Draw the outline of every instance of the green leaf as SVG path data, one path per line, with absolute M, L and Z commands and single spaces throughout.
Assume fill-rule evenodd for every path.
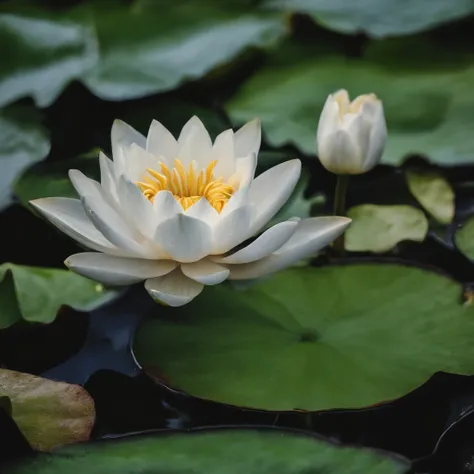
M 474 3 L 469 0 L 453 0 L 448 3 L 444 0 L 416 0 L 404 5 L 392 0 L 360 0 L 356 2 L 349 2 L 345 0 L 267 0 L 267 6 L 277 9 L 310 14 L 318 22 L 328 28 L 343 33 L 356 34 L 362 32 L 377 38 L 389 36 L 396 36 L 407 35 L 430 29 L 444 23 L 462 18 L 474 13 Z
M 32 96 L 39 107 L 51 105 L 69 82 L 82 76 L 84 72 L 96 63 L 98 59 L 96 43 L 92 24 L 88 21 L 73 19 L 67 14 L 60 14 L 49 11 L 30 9 L 24 12 L 17 8 L 4 7 L 4 12 L 0 14 L 0 44 L 10 54 L 4 54 L 0 66 L 0 105 L 4 105 L 24 96 Z
M 32 375 L 8 370 L 0 369 L 0 393 L 6 394 L 10 398 L 12 406 L 12 417 L 32 447 L 41 451 L 48 451 L 59 446 L 89 439 L 95 418 L 95 411 L 93 399 L 82 387 L 61 382 L 57 382 Z
M 98 150 L 89 156 L 56 162 L 44 162 L 31 167 L 23 174 L 16 183 L 13 191 L 23 205 L 28 206 L 30 200 L 48 197 L 66 197 L 77 198 L 78 196 L 68 176 L 69 169 L 79 169 L 90 178 L 97 179 L 100 175 L 99 171 Z
M 328 474 L 401 474 L 406 472 L 409 465 L 404 459 L 369 450 L 338 446 L 317 438 L 290 431 L 267 429 L 210 429 L 186 433 L 175 432 L 152 436 L 144 435 L 73 446 L 61 449 L 52 456 L 41 456 L 21 462 L 18 467 L 8 470 L 6 474 L 58 474 L 70 473 L 79 474 L 191 474 L 262 474 L 266 473 L 297 474 L 321 473 Z
M 369 44 L 363 58 L 345 58 L 340 55 L 324 53 L 320 50 L 302 49 L 296 55 L 294 45 L 280 48 L 268 60 L 239 90 L 226 106 L 232 119 L 240 123 L 256 116 L 261 117 L 265 135 L 270 145 L 278 147 L 288 144 L 294 144 L 307 154 L 315 155 L 316 149 L 315 142 L 318 120 L 327 96 L 341 88 L 347 89 L 352 97 L 373 91 L 383 101 L 388 127 L 388 139 L 382 163 L 398 165 L 410 154 L 427 155 L 430 160 L 439 164 L 473 163 L 474 135 L 468 124 L 474 123 L 474 90 L 471 86 L 474 81 L 474 62 L 472 57 L 456 48 L 454 53 L 448 55 L 449 46 L 438 45 L 423 38 L 408 38 Z
M 347 215 L 353 220 L 345 234 L 345 248 L 350 251 L 369 251 L 377 253 L 387 252 L 400 242 L 404 240 L 423 241 L 428 231 L 428 222 L 423 212 L 416 208 L 405 205 L 392 205 L 394 206 L 365 204 L 348 209 Z
M 464 374 L 474 374 L 474 307 L 461 305 L 462 286 L 444 276 L 417 268 L 391 264 L 362 264 L 286 270 L 246 291 L 236 292 L 222 286 L 207 288 L 196 300 L 182 308 L 162 308 L 142 322 L 137 331 L 133 346 L 138 361 L 145 371 L 175 388 L 201 398 L 244 407 L 272 410 L 322 410 L 338 408 L 360 408 L 403 396 L 426 382 L 435 372 L 442 371 Z
M 406 177 L 407 184 L 411 192 L 422 206 L 441 224 L 447 224 L 451 223 L 454 217 L 455 209 L 455 195 L 449 183 L 440 173 L 428 171 L 407 170 Z
M 107 302 L 115 296 L 115 292 L 105 290 L 103 286 L 66 270 L 23 266 L 7 263 L 0 265 L 0 329 L 5 328 L 22 319 L 29 322 L 50 323 L 54 320 L 59 309 L 63 305 L 67 305 L 79 310 L 89 311 Z
M 11 415 L 12 411 L 12 406 L 11 401 L 9 397 L 5 395 L 0 395 L 0 409 L 4 409 L 8 415 Z
M 164 8 L 154 2 L 137 3 L 130 9 L 112 7 L 105 2 L 98 2 L 88 5 L 95 20 L 100 52 L 100 60 L 96 66 L 84 79 L 87 86 L 99 97 L 110 100 L 121 100 L 141 97 L 174 88 L 183 81 L 201 77 L 217 66 L 230 61 L 249 46 L 260 46 L 272 44 L 284 35 L 284 26 L 281 15 L 271 15 L 243 9 L 236 4 L 211 1 L 192 0 L 184 2 L 171 2 Z
M 20 106 L 14 105 L 0 111 L 0 210 L 8 205 L 11 201 L 10 195 L 12 183 L 26 167 L 45 158 L 50 149 L 50 143 L 46 132 L 41 125 L 41 119 L 38 113 L 34 109 L 24 106 Z
M 455 237 L 456 244 L 460 251 L 470 259 L 474 260 L 474 215 L 464 222 L 461 228 L 456 232 Z

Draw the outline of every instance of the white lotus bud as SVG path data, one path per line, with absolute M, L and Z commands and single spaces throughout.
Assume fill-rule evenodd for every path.
M 317 135 L 317 150 L 320 161 L 327 170 L 337 174 L 360 174 L 369 171 L 380 161 L 387 137 L 387 131 L 382 102 L 373 94 L 361 95 L 351 102 L 346 90 L 342 90 L 328 96 L 319 120 Z

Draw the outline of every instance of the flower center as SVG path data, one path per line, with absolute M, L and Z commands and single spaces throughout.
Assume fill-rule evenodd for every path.
M 147 170 L 148 175 L 145 176 L 144 181 L 137 182 L 137 184 L 145 196 L 152 202 L 159 191 L 170 191 L 185 210 L 197 202 L 203 197 L 220 213 L 227 202 L 232 195 L 234 190 L 229 184 L 224 183 L 222 177 L 216 179 L 214 176 L 214 171 L 217 161 L 213 160 L 206 168 L 197 173 L 196 166 L 196 162 L 192 161 L 187 171 L 179 159 L 175 159 L 174 166 L 171 170 L 164 164 L 160 162 L 160 172 L 149 168 Z

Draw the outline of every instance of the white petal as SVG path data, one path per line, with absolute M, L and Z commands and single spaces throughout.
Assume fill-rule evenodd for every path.
M 229 278 L 235 280 L 257 278 L 271 274 L 291 265 L 302 259 L 310 256 L 327 245 L 345 231 L 352 220 L 342 217 L 316 217 L 300 221 L 297 229 L 291 238 L 278 250 L 271 255 L 261 260 L 246 264 L 240 265 L 231 265 L 229 268 L 231 272 Z
M 174 197 L 170 191 L 161 191 L 156 194 L 153 203 L 154 219 L 155 232 L 157 226 L 161 223 L 183 212 L 183 208 Z
M 275 225 L 263 233 L 255 240 L 247 246 L 229 256 L 213 258 L 213 260 L 219 263 L 232 264 L 242 264 L 252 262 L 266 257 L 280 248 L 289 240 L 294 233 L 299 223 L 295 221 L 286 221 Z
M 229 275 L 230 271 L 226 268 L 208 259 L 204 259 L 197 262 L 186 264 L 182 264 L 181 267 L 183 274 L 199 283 L 206 285 L 215 285 L 223 282 Z
M 255 212 L 253 221 L 251 225 L 251 235 L 255 234 L 264 227 L 267 222 L 277 213 L 290 196 L 300 176 L 301 170 L 301 163 L 299 159 L 294 159 L 275 166 L 265 172 L 256 178 L 251 185 L 248 197 L 249 202 L 253 203 L 255 208 Z
M 153 120 L 150 126 L 147 138 L 146 147 L 147 151 L 155 156 L 162 156 L 172 162 L 176 157 L 178 152 L 178 145 L 176 140 L 169 130 L 156 120 Z
M 99 159 L 101 179 L 101 185 L 103 189 L 110 197 L 115 203 L 118 203 L 117 184 L 116 184 L 114 163 L 103 153 L 101 151 L 99 154 Z
M 215 224 L 219 218 L 219 214 L 213 206 L 203 197 L 195 204 L 189 207 L 184 213 L 187 216 L 195 218 L 200 220 L 208 225 L 212 228 Z
M 43 216 L 64 233 L 77 241 L 82 245 L 91 249 L 115 255 L 121 255 L 125 254 L 107 240 L 93 225 L 86 215 L 82 205 L 79 200 L 59 197 L 60 198 L 46 198 L 29 201 Z
M 261 143 L 261 125 L 260 120 L 257 118 L 247 123 L 235 133 L 235 154 L 236 158 L 248 156 L 252 154 L 258 155 Z
M 366 155 L 363 167 L 364 172 L 369 170 L 378 164 L 382 156 L 383 150 L 384 149 L 387 137 L 387 129 L 384 114 L 382 102 L 376 103 L 376 108 L 373 119 L 373 123 L 370 138 L 370 143 L 368 151 Z
M 156 227 L 155 223 L 153 206 L 151 202 L 146 198 L 137 185 L 131 182 L 123 176 L 121 176 L 118 181 L 118 191 L 122 215 L 126 218 L 127 222 L 131 225 L 143 235 L 152 238 Z
M 222 177 L 226 180 L 231 177 L 235 170 L 235 154 L 234 133 L 230 128 L 218 135 L 215 140 L 212 151 L 212 160 L 217 160 L 215 171 L 215 177 Z
M 360 148 L 351 135 L 345 130 L 338 130 L 335 132 L 327 135 L 319 144 L 318 153 L 319 159 L 324 167 L 329 171 L 338 174 L 354 174 L 361 173 L 361 165 L 362 157 Z
M 111 132 L 112 151 L 114 162 L 116 157 L 118 146 L 129 146 L 134 143 L 140 147 L 144 149 L 146 148 L 146 138 L 132 127 L 124 122 L 120 120 L 115 120 L 113 124 Z
M 150 279 L 145 282 L 145 288 L 154 300 L 172 307 L 178 307 L 187 304 L 200 294 L 203 289 L 203 285 L 192 280 L 183 275 L 183 274 L 179 268 L 169 274 L 161 277 Z
M 154 240 L 175 260 L 179 262 L 186 263 L 197 261 L 209 254 L 212 243 L 212 233 L 211 229 L 208 225 L 197 219 L 181 214 L 179 214 L 174 217 L 163 222 L 157 227 Z
M 103 190 L 100 184 L 96 181 L 91 179 L 86 176 L 79 170 L 75 169 L 70 169 L 68 175 L 76 191 L 80 197 L 88 195 L 101 200 L 104 198 L 103 194 Z
M 170 260 L 152 260 L 132 258 L 117 257 L 111 256 L 101 253 L 79 253 L 66 258 L 65 265 L 73 271 L 83 276 L 100 282 L 107 285 L 130 285 L 146 279 L 162 276 L 171 272 L 176 268 L 177 263 Z
M 249 205 L 245 205 L 236 209 L 224 217 L 221 215 L 213 229 L 213 234 L 212 255 L 220 255 L 230 250 L 241 243 L 249 237 L 250 237 L 249 230 L 253 212 L 253 207 Z
M 186 123 L 182 130 L 178 139 L 179 150 L 178 155 L 184 166 L 188 167 L 191 161 L 195 160 L 198 165 L 198 169 L 205 167 L 211 162 L 212 152 L 212 142 L 207 130 L 201 121 L 195 116 Z
M 85 196 L 81 198 L 85 213 L 99 231 L 112 243 L 119 248 L 134 256 L 145 257 L 148 249 L 138 243 L 135 239 L 136 236 L 121 217 L 111 206 L 104 202 L 96 199 L 92 196 Z
M 332 95 L 329 95 L 325 103 L 321 114 L 319 119 L 317 131 L 317 149 L 319 149 L 321 142 L 324 138 L 328 134 L 332 133 L 338 129 L 340 124 L 340 116 L 339 105 Z M 318 156 L 320 153 L 318 150 Z
M 229 184 L 235 188 L 233 189 L 239 189 L 249 187 L 252 182 L 253 181 L 257 165 L 257 155 L 253 153 L 248 156 L 236 159 L 235 172 L 229 180 Z
M 125 158 L 123 174 L 125 174 L 129 180 L 136 182 L 137 181 L 142 181 L 147 174 L 147 169 L 150 168 L 155 170 L 159 168 L 159 158 L 149 153 L 144 149 L 135 144 L 128 146 L 123 146 L 122 148 Z

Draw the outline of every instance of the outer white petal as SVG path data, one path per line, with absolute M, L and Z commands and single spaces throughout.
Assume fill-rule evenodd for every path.
M 216 177 L 223 177 L 226 181 L 234 173 L 236 164 L 235 161 L 235 150 L 234 135 L 233 131 L 230 129 L 223 132 L 216 137 L 212 150 L 212 160 L 218 160 L 214 171 Z
M 379 101 L 375 103 L 375 110 L 373 118 L 373 123 L 370 135 L 370 145 L 364 161 L 363 171 L 365 172 L 377 165 L 381 158 L 387 137 L 387 130 L 382 103 Z
M 145 282 L 145 288 L 153 299 L 158 302 L 163 303 L 169 306 L 176 307 L 182 306 L 188 303 L 201 293 L 203 289 L 203 285 L 184 276 L 179 268 L 169 274 L 161 277 L 150 279 Z
M 257 118 L 247 123 L 235 133 L 235 154 L 236 158 L 248 156 L 252 154 L 258 155 L 261 143 L 261 126 L 260 119 Z
M 208 259 L 204 259 L 197 262 L 186 264 L 182 264 L 181 267 L 183 274 L 199 283 L 206 285 L 215 285 L 223 282 L 229 276 L 230 270 Z
M 219 217 L 219 214 L 213 206 L 208 202 L 206 198 L 202 197 L 197 203 L 189 207 L 184 213 L 187 216 L 195 218 L 200 220 L 208 225 L 212 228 L 217 222 Z
M 210 163 L 212 154 L 212 142 L 208 132 L 204 125 L 198 118 L 194 116 L 186 123 L 182 130 L 178 139 L 179 150 L 178 155 L 184 166 L 187 167 L 194 159 L 197 163 L 199 169 L 205 167 Z
M 150 278 L 162 276 L 171 272 L 176 268 L 177 263 L 170 260 L 152 260 L 132 258 L 117 257 L 111 256 L 101 253 L 80 253 L 72 255 L 66 259 L 65 265 L 73 271 L 87 278 L 93 279 L 108 285 L 129 285 Z
M 178 145 L 176 140 L 169 130 L 156 120 L 153 120 L 150 126 L 146 141 L 146 147 L 147 151 L 155 156 L 161 156 L 167 159 L 167 162 L 171 164 L 178 152 Z
M 118 153 L 118 146 L 129 146 L 134 143 L 140 147 L 144 149 L 146 148 L 146 138 L 132 127 L 124 122 L 120 120 L 115 120 L 113 124 L 111 132 L 111 137 L 113 158 L 114 162 Z
M 104 202 L 96 199 L 92 196 L 85 196 L 81 198 L 85 213 L 99 231 L 112 243 L 119 248 L 134 256 L 144 257 L 151 256 L 148 248 L 138 243 L 135 235 L 122 218 L 111 206 Z
M 253 235 L 263 228 L 268 221 L 277 213 L 290 196 L 301 174 L 301 162 L 297 158 L 283 163 L 271 168 L 256 178 L 251 185 L 248 197 L 249 202 L 253 203 L 255 207 L 255 214 L 251 226 L 250 233 Z
M 212 255 L 219 255 L 227 252 L 244 241 L 251 235 L 249 231 L 253 213 L 254 211 L 252 205 L 245 205 L 236 209 L 224 217 L 220 216 L 216 224 L 213 229 L 212 246 Z
M 76 169 L 72 169 L 67 172 L 73 186 L 80 197 L 85 195 L 92 196 L 96 199 L 104 200 L 105 198 L 103 193 L 103 189 L 100 184 L 96 181 L 91 179 L 86 176 L 80 171 Z
M 361 172 L 360 165 L 362 158 L 361 150 L 350 134 L 345 130 L 338 130 L 333 133 L 327 135 L 319 142 L 318 153 L 319 158 L 323 166 L 329 171 L 338 174 L 352 174 Z
M 208 255 L 211 249 L 212 243 L 212 232 L 210 227 L 199 219 L 193 218 L 183 214 L 179 214 L 174 217 L 163 222 L 157 227 L 154 240 L 175 260 L 179 262 L 186 263 L 197 261 Z
M 219 263 L 232 264 L 243 264 L 259 260 L 270 255 L 284 245 L 291 237 L 294 233 L 298 225 L 298 221 L 286 221 L 275 225 L 262 234 L 247 246 L 238 251 L 233 254 L 226 257 L 214 257 L 213 260 Z
M 118 179 L 118 192 L 122 214 L 128 223 L 143 235 L 152 238 L 156 227 L 154 220 L 154 212 L 152 203 L 147 199 L 138 187 L 123 176 Z
M 64 233 L 86 247 L 95 250 L 115 255 L 123 255 L 124 253 L 106 239 L 93 225 L 86 215 L 80 201 L 75 199 L 57 197 L 59 198 L 46 198 L 29 201 L 43 216 Z
M 257 156 L 255 153 L 251 153 L 249 156 L 237 158 L 235 166 L 235 172 L 228 181 L 235 189 L 239 189 L 249 187 L 252 182 L 253 181 L 257 165 Z
M 344 232 L 350 223 L 350 219 L 342 217 L 316 217 L 302 220 L 292 237 L 280 249 L 264 259 L 250 263 L 241 265 L 231 265 L 229 268 L 231 272 L 229 278 L 235 280 L 257 278 L 271 274 L 291 265 L 296 262 L 313 254 L 328 244 Z
M 325 136 L 336 131 L 339 127 L 340 123 L 340 116 L 341 116 L 338 103 L 332 95 L 329 95 L 325 103 L 321 114 L 319 119 L 317 131 L 317 150 Z
M 111 198 L 115 203 L 119 202 L 118 198 L 116 181 L 114 164 L 104 153 L 100 152 L 99 155 L 99 159 L 101 179 L 101 185 L 103 189 Z

